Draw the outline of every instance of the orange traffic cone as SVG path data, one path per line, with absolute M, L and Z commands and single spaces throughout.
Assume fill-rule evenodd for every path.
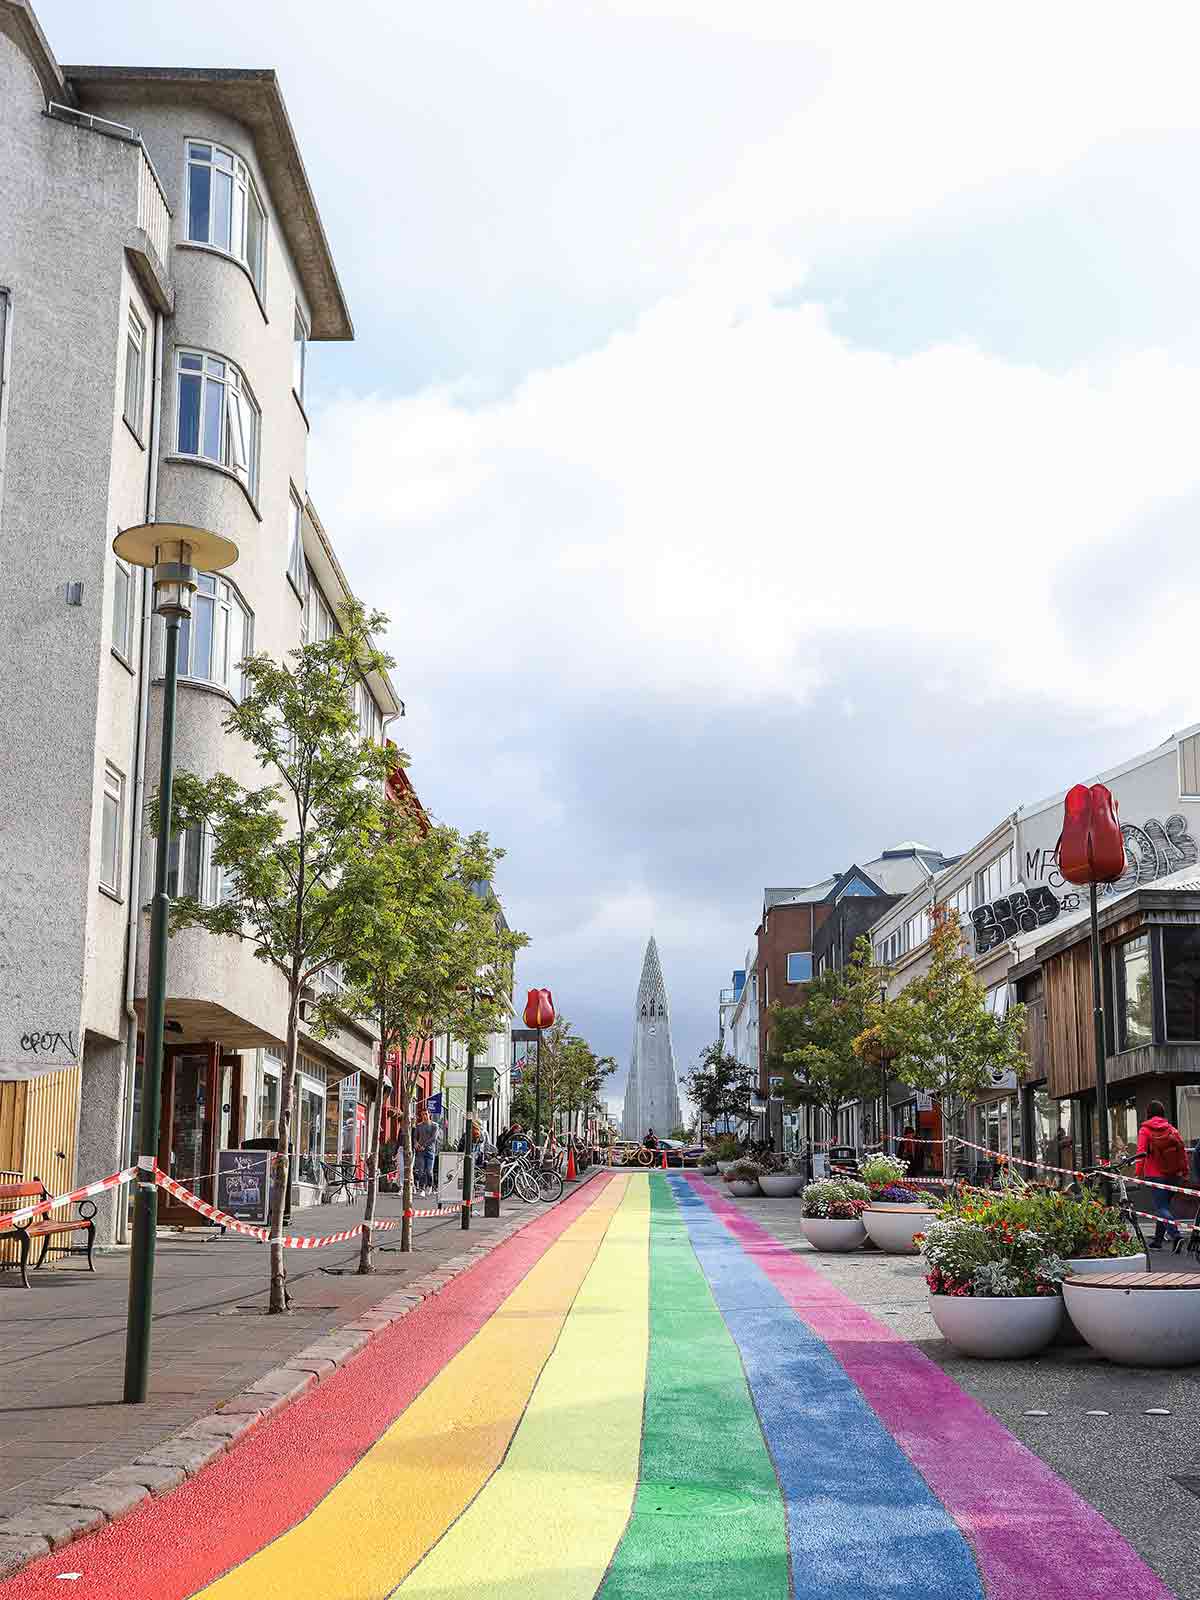
M 574 1150 L 570 1145 L 567 1152 L 566 1181 L 576 1181 L 578 1176 L 576 1168 Z
M 661 1166 L 663 1170 L 668 1170 L 668 1161 L 665 1149 L 662 1153 Z

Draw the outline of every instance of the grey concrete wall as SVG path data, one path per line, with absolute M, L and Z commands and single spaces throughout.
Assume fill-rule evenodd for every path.
M 121 1142 L 121 1119 L 119 1111 L 124 1073 L 124 1048 L 122 1043 L 87 1033 L 85 1037 L 82 1065 L 80 1117 L 77 1136 L 76 1173 L 87 1182 L 120 1170 L 124 1157 Z M 130 1191 L 122 1188 L 95 1197 L 97 1242 L 103 1244 L 113 1243 L 118 1207 L 126 1204 Z

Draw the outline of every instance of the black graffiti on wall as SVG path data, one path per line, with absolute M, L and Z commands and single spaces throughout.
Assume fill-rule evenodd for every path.
M 52 1054 L 58 1052 L 67 1055 L 73 1060 L 78 1060 L 77 1051 L 73 1033 L 47 1030 L 26 1033 L 21 1036 L 20 1045 L 22 1052 L 34 1054 Z
M 1123 893 L 1134 887 L 1152 882 L 1167 874 L 1196 864 L 1200 859 L 1200 846 L 1190 833 L 1188 819 L 1179 814 L 1171 814 L 1164 820 L 1151 817 L 1140 824 L 1126 823 L 1121 827 L 1126 849 L 1126 872 L 1112 884 L 1100 886 L 1100 894 Z M 1044 848 L 1026 852 L 1022 877 L 1028 882 L 1044 879 L 1057 894 L 1067 886 L 1059 871 L 1056 850 Z
M 982 955 L 1022 932 L 1032 932 L 1057 918 L 1062 908 L 1059 898 L 1043 884 L 1027 890 L 1020 890 L 973 909 L 970 914 L 975 934 L 976 955 Z

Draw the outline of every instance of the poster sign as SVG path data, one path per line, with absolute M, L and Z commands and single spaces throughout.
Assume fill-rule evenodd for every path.
M 270 1186 L 269 1174 L 271 1157 L 269 1150 L 219 1150 L 218 1156 L 216 1205 L 218 1209 L 239 1220 L 264 1225 L 268 1222 Z
M 449 1204 L 462 1199 L 463 1166 L 465 1158 L 460 1152 L 441 1151 L 437 1157 L 436 1186 L 438 1205 Z
M 425 1108 L 431 1118 L 437 1120 L 443 1116 L 443 1094 L 439 1092 L 427 1098 L 425 1102 Z

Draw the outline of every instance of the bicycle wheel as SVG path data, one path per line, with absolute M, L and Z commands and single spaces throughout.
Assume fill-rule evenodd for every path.
M 653 1156 L 651 1151 L 641 1146 L 638 1151 L 636 1159 L 637 1163 L 640 1167 L 647 1168 L 651 1166 L 653 1162 Z
M 537 1200 L 539 1195 L 538 1184 L 532 1173 L 525 1166 L 520 1166 L 515 1170 L 514 1179 L 516 1191 L 523 1201 L 530 1202 Z
M 539 1176 L 539 1197 L 543 1202 L 550 1203 L 556 1201 L 561 1197 L 564 1187 L 563 1177 L 556 1171 L 550 1170 L 543 1170 Z

